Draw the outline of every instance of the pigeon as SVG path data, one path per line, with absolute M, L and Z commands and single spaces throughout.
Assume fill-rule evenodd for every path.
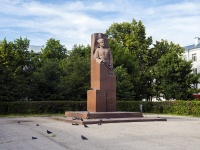
M 85 136 L 81 135 L 81 138 L 84 140 L 88 140 Z
M 20 124 L 20 121 L 17 122 Z
M 97 124 L 100 125 L 101 125 L 102 119 L 99 120 L 101 121 Z
M 39 126 L 39 124 L 36 124 L 36 126 Z
M 32 137 L 32 139 L 37 139 L 37 137 Z
M 72 123 L 72 125 L 79 125 L 76 123 Z
M 81 117 L 81 121 L 83 121 L 83 119 Z
M 52 134 L 52 132 L 48 130 L 47 131 L 48 134 Z
M 85 128 L 90 128 L 85 124 L 83 124 Z

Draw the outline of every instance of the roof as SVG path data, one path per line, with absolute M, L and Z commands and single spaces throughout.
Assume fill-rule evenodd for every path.
M 186 51 L 192 49 L 200 48 L 200 43 L 197 45 L 194 44 L 187 46 L 184 47 Z

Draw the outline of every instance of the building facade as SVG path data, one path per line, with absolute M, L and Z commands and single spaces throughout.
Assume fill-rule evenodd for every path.
M 187 61 L 192 60 L 193 69 L 193 73 L 198 74 L 196 73 L 200 73 L 200 39 L 199 37 L 195 37 L 194 40 L 194 44 L 183 47 L 185 48 L 184 59 L 187 60 Z M 196 84 L 195 83 L 194 88 L 200 88 L 200 84 Z
M 39 53 L 37 52 L 41 52 L 41 48 L 42 50 L 43 46 L 41 46 L 29 45 L 28 51 L 34 50 L 32 51 Z

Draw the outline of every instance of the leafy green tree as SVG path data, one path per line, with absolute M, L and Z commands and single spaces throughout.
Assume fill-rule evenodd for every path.
M 30 94 L 31 98 L 31 99 L 42 100 L 56 100 L 63 99 L 61 88 L 59 86 L 62 74 L 62 71 L 60 67 L 60 64 L 62 60 L 67 58 L 67 50 L 65 46 L 61 45 L 60 41 L 52 38 L 48 40 L 47 39 L 46 46 L 40 51 L 42 52 L 38 55 L 39 56 L 35 55 L 31 58 L 34 63 L 33 67 L 34 69 L 34 73 L 32 77 L 32 90 Z
M 27 89 L 28 81 L 29 83 L 27 72 L 26 72 L 24 67 L 27 65 L 27 61 L 31 60 L 30 59 L 30 54 L 28 51 L 29 44 L 29 40 L 25 38 L 26 39 L 22 39 L 21 37 L 18 39 L 14 40 L 14 42 L 8 42 L 5 38 L 0 44 L 0 56 L 1 80 L 0 78 L 1 85 L 0 92 L 2 93 L 0 99 L 4 101 L 9 101 L 22 99 L 26 98 Z
M 69 57 L 68 58 L 63 60 L 60 64 L 63 71 L 63 74 L 61 78 L 60 87 L 62 87 L 63 91 L 64 99 L 71 100 L 86 100 L 87 95 L 87 91 L 90 87 L 90 46 L 84 47 L 86 46 L 78 45 L 80 46 L 75 45 L 70 53 Z
M 166 99 L 180 99 L 184 100 L 192 98 L 192 94 L 193 92 L 197 92 L 196 89 L 192 88 L 192 84 L 197 83 L 199 83 L 198 80 L 200 76 L 199 74 L 192 74 L 192 62 L 190 61 L 188 62 L 181 57 L 182 52 L 183 53 L 184 49 L 180 47 L 180 46 L 173 43 L 167 43 L 169 42 L 162 40 L 164 41 L 158 42 L 155 45 L 155 50 L 158 50 L 164 54 L 160 55 L 160 59 L 157 60 L 157 64 L 155 64 L 154 69 L 155 84 L 154 88 L 157 92 L 158 97 L 160 93 L 164 94 Z
M 53 58 L 59 59 L 63 59 L 67 57 L 67 50 L 64 45 L 61 45 L 59 40 L 56 40 L 52 38 L 50 39 L 46 42 L 46 47 L 45 45 L 44 49 L 40 50 L 42 51 L 42 55 L 40 55 L 44 58 L 52 59 Z
M 191 94 L 196 90 L 191 88 L 191 84 L 198 83 L 199 75 L 195 75 L 191 74 L 191 62 L 187 62 L 181 59 L 181 55 L 184 51 L 182 47 L 171 42 L 171 43 L 163 39 L 161 42 L 156 41 L 156 42 L 152 47 L 152 37 L 146 37 L 145 28 L 141 21 L 136 21 L 133 19 L 131 23 L 124 22 L 120 24 L 116 23 L 112 24 L 106 32 L 109 37 L 109 44 L 113 54 L 115 68 L 121 65 L 127 69 L 127 73 L 131 76 L 131 80 L 133 87 L 133 93 L 135 93 L 135 99 L 140 100 L 144 98 L 150 100 L 155 96 L 159 97 L 161 93 L 165 95 L 167 99 L 173 98 L 180 99 L 186 99 L 191 97 Z M 175 89 L 180 89 L 178 90 L 175 93 Z M 171 63 L 166 63 L 169 61 Z
M 62 95 L 62 91 L 61 91 L 59 86 L 61 73 L 62 73 L 61 69 L 59 66 L 59 60 L 51 59 L 47 59 L 43 61 L 43 65 L 34 72 L 33 77 L 32 84 L 33 90 L 31 94 L 30 92 L 31 99 L 38 100 L 59 100 L 63 98 Z
M 135 94 L 133 90 L 133 85 L 131 81 L 131 76 L 127 73 L 127 69 L 122 67 L 123 66 L 119 66 L 114 69 L 114 70 L 116 77 L 116 94 L 117 100 L 132 100 L 136 97 L 134 97 Z
M 108 34 L 109 38 L 109 44 L 111 48 L 113 54 L 115 67 L 122 65 L 124 66 L 122 67 L 127 69 L 127 73 L 132 77 L 132 83 L 134 86 L 133 90 L 136 94 L 135 98 L 139 100 L 140 98 L 140 100 L 145 97 L 144 93 L 146 93 L 144 86 L 145 85 L 149 82 L 148 78 L 149 79 L 148 75 L 151 74 L 147 72 L 148 68 L 148 62 L 149 48 L 152 43 L 152 38 L 150 37 L 146 37 L 146 33 L 145 28 L 141 21 L 137 22 L 137 21 L 133 19 L 131 23 L 124 22 L 120 24 L 116 23 L 112 24 L 106 32 Z

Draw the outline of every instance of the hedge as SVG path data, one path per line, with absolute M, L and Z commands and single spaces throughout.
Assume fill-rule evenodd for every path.
M 117 110 L 120 111 L 140 111 L 140 105 L 142 105 L 142 111 L 145 113 L 152 113 L 165 114 L 184 115 L 200 116 L 200 101 L 187 101 L 175 100 L 177 101 L 172 101 L 156 102 L 132 101 L 118 101 L 117 104 Z
M 0 102 L 0 113 L 1 115 L 16 114 L 50 114 L 63 113 L 63 115 L 65 111 L 82 111 L 86 110 L 86 102 L 82 101 L 43 101 L 19 101 L 15 102 Z
M 15 102 L 0 102 L 0 115 L 19 114 L 64 114 L 65 111 L 86 111 L 87 109 L 87 102 L 85 101 L 19 101 Z M 117 101 L 117 111 L 127 111 L 136 112 L 140 111 L 140 105 L 142 105 L 142 111 L 145 113 L 155 113 L 168 114 L 185 115 L 200 116 L 200 101 L 175 101 L 155 102 L 133 101 Z

